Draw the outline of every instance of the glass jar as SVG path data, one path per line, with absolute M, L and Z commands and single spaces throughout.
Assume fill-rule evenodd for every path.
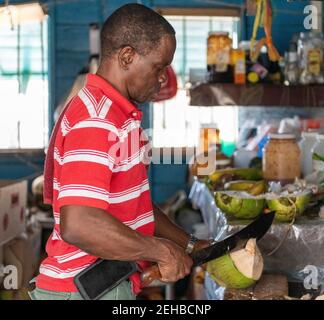
M 309 32 L 307 36 L 304 40 L 304 46 L 302 50 L 302 57 L 301 66 L 302 66 L 300 78 L 300 83 L 305 84 L 324 83 L 323 57 L 323 38 L 321 34 L 313 32 Z
M 312 158 L 313 172 L 315 172 L 324 171 L 324 134 L 320 134 L 317 136 L 317 140 L 312 150 L 311 155 L 312 153 Z
M 202 124 L 200 130 L 200 138 L 199 151 L 203 153 L 207 153 L 210 148 L 220 148 L 220 131 L 217 124 Z
M 232 159 L 223 154 L 221 151 L 216 148 L 212 148 L 206 153 L 202 153 L 195 155 L 190 159 L 189 164 L 189 181 L 191 185 L 194 176 L 201 178 L 205 178 L 216 170 L 226 169 L 232 167 L 233 163 L 232 164 Z
M 301 154 L 302 172 L 303 177 L 305 177 L 313 172 L 312 155 L 312 151 L 317 141 L 317 137 L 318 133 L 316 132 L 303 132 L 302 135 L 302 139 L 300 143 Z
M 207 42 L 207 68 L 208 72 L 209 82 L 229 82 L 231 75 L 230 65 L 231 61 L 230 56 L 232 45 L 232 40 L 229 36 L 229 32 L 209 32 Z
M 299 147 L 293 134 L 270 134 L 268 143 L 265 146 L 263 152 L 263 175 L 265 180 L 270 181 L 275 181 L 279 182 L 283 185 L 294 182 L 295 178 L 300 178 L 301 174 L 301 152 Z

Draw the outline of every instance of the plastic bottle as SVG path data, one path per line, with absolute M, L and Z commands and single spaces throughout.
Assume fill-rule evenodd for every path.
M 313 148 L 312 151 L 312 158 L 313 172 L 315 172 L 324 171 L 324 134 L 322 133 L 323 134 L 318 134 L 316 143 Z
M 232 63 L 234 67 L 234 83 L 237 84 L 245 84 L 246 82 L 246 67 L 245 52 L 241 49 L 233 49 L 231 53 Z
M 305 44 L 307 43 L 308 37 L 308 33 L 304 32 L 300 32 L 299 35 L 299 37 L 297 41 L 297 50 L 299 66 L 300 72 L 304 70 L 306 67 L 306 60 L 304 56 L 306 52 L 305 51 Z
M 317 141 L 317 137 L 318 133 L 316 132 L 303 132 L 302 135 L 302 139 L 300 142 L 301 155 L 302 167 L 302 173 L 303 177 L 305 177 L 313 172 L 312 155 L 312 150 L 314 147 Z
M 297 47 L 297 43 L 293 42 L 290 42 L 290 45 L 285 68 L 285 84 L 289 85 L 293 85 L 298 84 L 299 80 L 299 67 L 298 60 Z

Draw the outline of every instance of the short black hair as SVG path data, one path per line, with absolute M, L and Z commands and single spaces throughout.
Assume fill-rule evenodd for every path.
M 143 5 L 134 3 L 130 4 L 127 4 L 119 8 L 108 17 L 103 26 L 101 32 L 101 57 L 110 57 L 118 50 L 126 46 L 131 46 L 139 53 L 145 55 L 150 52 L 153 48 L 158 46 L 162 37 L 166 35 L 175 35 L 175 30 L 165 18 L 153 10 Z

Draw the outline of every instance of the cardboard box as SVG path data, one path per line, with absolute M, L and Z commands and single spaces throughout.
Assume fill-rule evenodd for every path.
M 6 265 L 14 265 L 17 267 L 18 275 L 18 289 L 28 287 L 29 281 L 33 278 L 35 274 L 38 269 L 40 263 L 41 245 L 41 228 L 37 226 L 34 226 L 20 237 L 11 241 L 5 245 L 4 250 L 4 260 Z
M 16 237 L 20 234 L 25 231 L 26 221 L 27 193 L 27 180 L 20 181 L 12 180 L 0 180 L 0 245 L 5 243 Z
M 3 263 L 3 248 L 0 244 L 0 267 Z
M 3 279 L 3 270 L 4 266 L 3 255 L 3 248 L 0 244 L 0 286 L 1 288 L 1 284 Z

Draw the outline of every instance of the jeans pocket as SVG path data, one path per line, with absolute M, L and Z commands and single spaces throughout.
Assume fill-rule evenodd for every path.
M 45 290 L 37 288 L 35 288 L 35 289 L 28 293 L 32 300 L 70 300 L 71 296 L 71 293 L 69 292 L 58 292 Z

